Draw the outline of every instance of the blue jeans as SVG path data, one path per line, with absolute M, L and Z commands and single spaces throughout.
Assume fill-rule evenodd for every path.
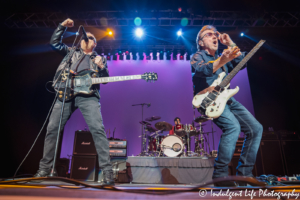
M 220 117 L 213 120 L 214 122 L 223 132 L 220 139 L 218 150 L 218 155 L 215 161 L 214 167 L 213 178 L 228 176 L 228 166 L 233 156 L 235 149 L 237 140 L 241 131 L 246 135 L 241 154 L 238 164 L 237 169 L 237 175 L 244 176 L 253 177 L 252 171 L 254 165 L 256 161 L 256 157 L 262 136 L 263 128 L 262 126 L 246 108 L 232 97 L 232 103 L 229 105 L 227 104 L 224 111 Z

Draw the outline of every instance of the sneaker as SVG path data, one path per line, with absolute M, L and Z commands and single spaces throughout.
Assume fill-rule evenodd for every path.
M 103 172 L 103 184 L 106 185 L 111 185 L 111 186 L 115 185 L 115 183 L 113 175 L 113 171 L 111 170 L 106 170 L 104 171 Z

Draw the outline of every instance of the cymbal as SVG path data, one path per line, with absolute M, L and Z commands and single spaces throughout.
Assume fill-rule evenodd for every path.
M 169 131 L 172 130 L 172 125 L 164 121 L 160 122 L 158 122 L 155 124 L 155 128 L 157 128 L 159 130 L 165 131 Z
M 151 116 L 153 117 L 149 117 L 144 120 L 146 121 L 153 121 L 157 120 L 161 118 L 160 116 Z
M 156 128 L 151 125 L 146 125 L 146 129 L 150 132 L 154 132 L 158 131 Z
M 143 125 L 151 125 L 149 122 L 143 121 L 138 122 Z
M 194 121 L 197 123 L 202 123 L 207 121 L 211 119 L 210 118 L 202 117 L 204 116 L 201 116 L 197 117 Z

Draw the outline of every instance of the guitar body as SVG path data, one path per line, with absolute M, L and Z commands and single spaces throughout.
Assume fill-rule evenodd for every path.
M 65 90 L 65 85 L 67 77 L 68 75 L 69 77 L 69 83 L 66 90 L 66 101 L 68 101 L 75 97 L 76 95 L 81 94 L 91 95 L 95 93 L 95 92 L 96 91 L 91 89 L 92 85 L 92 79 L 90 73 L 95 73 L 88 70 L 86 70 L 81 72 L 77 75 L 75 75 L 71 73 L 62 73 L 61 77 L 59 77 L 59 80 L 57 84 L 58 85 L 61 83 L 61 86 L 58 90 L 58 86 L 56 91 L 60 94 L 58 94 L 58 99 L 62 102 Z
M 223 112 L 225 108 L 227 101 L 239 91 L 239 86 L 234 89 L 228 89 L 231 80 L 254 54 L 260 47 L 264 44 L 265 40 L 260 40 L 259 42 L 239 63 L 225 78 L 225 72 L 220 73 L 217 79 L 213 82 L 211 86 L 205 89 L 194 96 L 192 103 L 196 108 L 199 108 L 199 110 L 202 114 L 207 116 L 210 118 L 218 118 Z
M 223 112 L 225 108 L 227 101 L 239 91 L 239 87 L 238 86 L 234 89 L 228 89 L 228 88 L 230 84 L 228 84 L 223 90 L 222 89 L 217 97 L 217 98 L 208 105 L 205 110 L 205 115 L 209 117 L 210 118 L 218 118 Z M 194 96 L 192 103 L 196 108 L 199 108 L 204 99 L 209 95 L 209 92 L 207 92 L 203 94 L 198 94 Z M 218 78 L 214 81 L 210 87 L 215 87 L 221 83 L 225 75 L 225 72 L 223 72 L 219 74 Z

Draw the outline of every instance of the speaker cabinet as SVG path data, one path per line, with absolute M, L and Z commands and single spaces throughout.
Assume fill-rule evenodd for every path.
M 278 140 L 262 140 L 260 144 L 260 147 L 257 154 L 256 164 L 257 168 L 257 175 L 259 176 L 263 174 L 267 175 L 271 174 L 277 176 L 281 175 L 282 176 L 286 175 L 285 174 L 284 165 L 282 154 L 280 141 Z
M 291 176 L 294 174 L 300 174 L 300 161 L 299 157 L 300 153 L 300 141 L 298 140 L 283 140 L 285 141 L 281 141 L 283 154 L 286 167 L 286 175 Z
M 76 131 L 75 134 L 74 144 L 73 151 L 73 155 L 97 155 L 96 149 L 94 143 L 92 136 L 92 134 L 88 131 Z
M 71 174 L 71 178 L 78 180 L 87 181 L 95 181 L 97 180 L 96 173 L 96 167 L 97 157 L 95 156 L 88 156 L 84 155 L 86 156 L 73 156 L 72 161 Z

